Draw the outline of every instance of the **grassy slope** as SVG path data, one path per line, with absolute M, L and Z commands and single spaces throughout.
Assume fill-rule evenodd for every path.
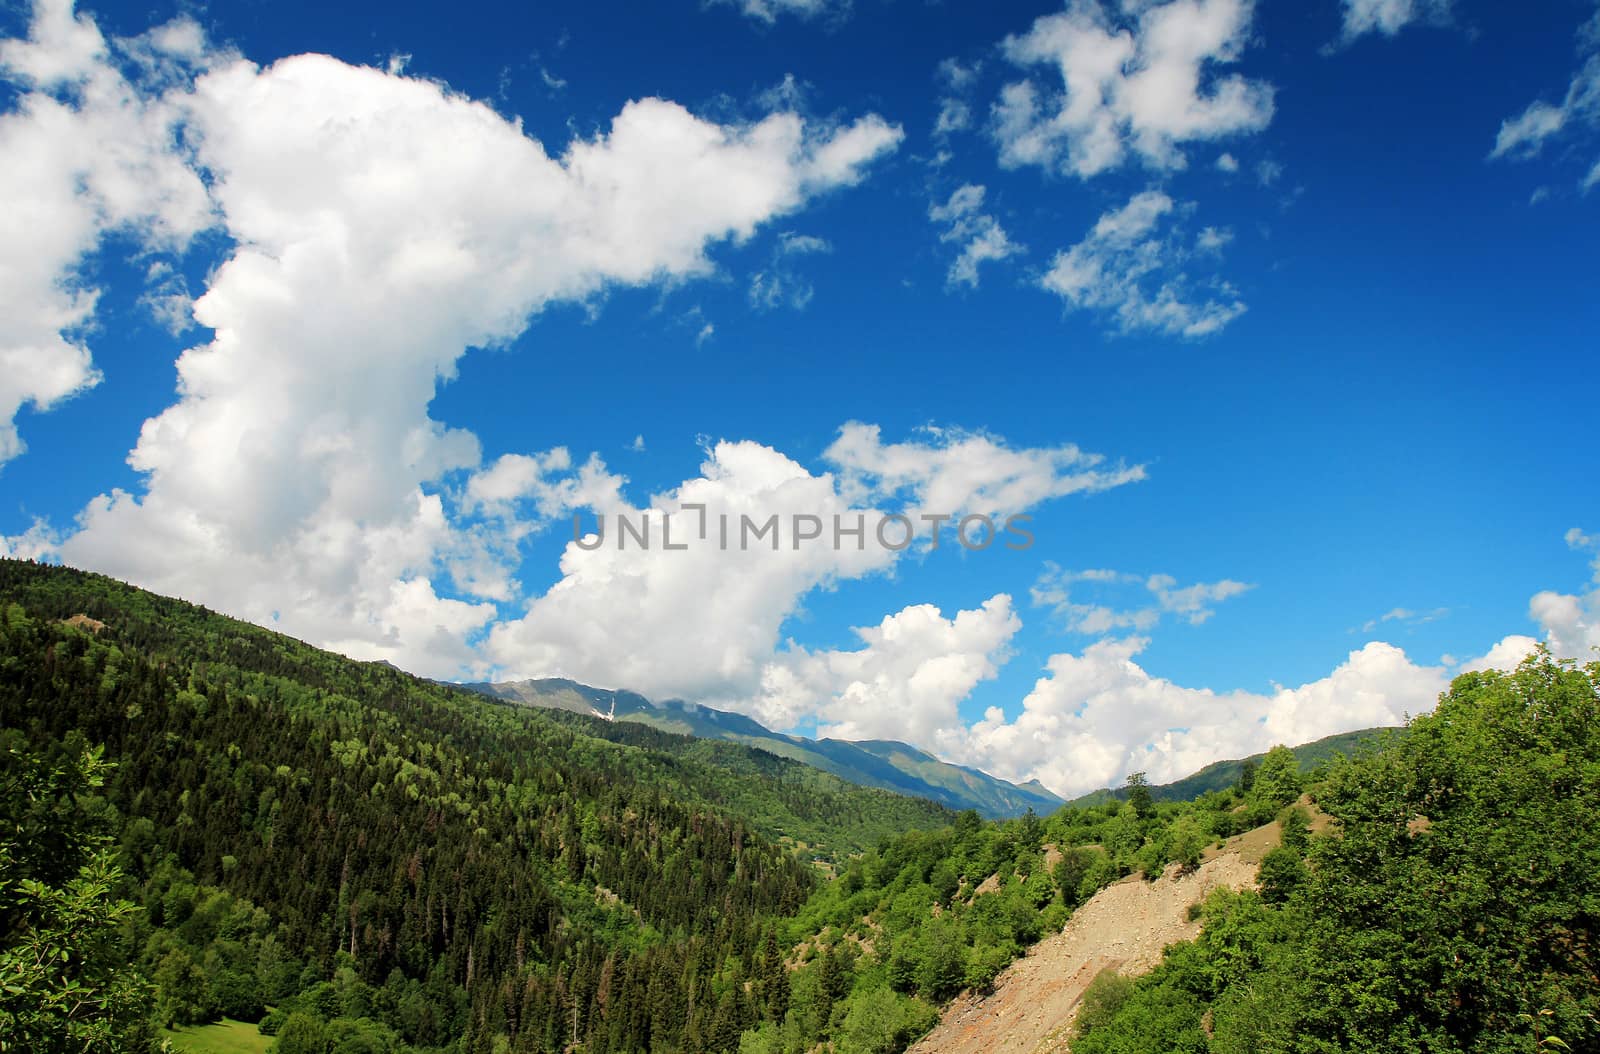
M 225 1018 L 220 1022 L 208 1025 L 162 1030 L 161 1037 L 169 1041 L 174 1049 L 192 1054 L 265 1054 L 273 1040 L 259 1032 L 255 1024 Z

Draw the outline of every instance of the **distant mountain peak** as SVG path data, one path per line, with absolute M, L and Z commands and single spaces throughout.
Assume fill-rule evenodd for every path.
M 513 681 L 459 685 L 480 694 L 523 705 L 560 709 L 608 720 L 631 721 L 698 738 L 734 741 L 796 760 L 858 784 L 930 799 L 954 809 L 973 809 L 990 818 L 1016 817 L 1031 808 L 1038 812 L 1054 811 L 1063 801 L 1036 780 L 1019 786 L 975 769 L 948 763 L 915 746 L 895 740 L 866 740 L 816 739 L 772 731 L 749 716 L 682 699 L 654 701 L 634 691 L 597 688 L 565 678 L 533 678 Z

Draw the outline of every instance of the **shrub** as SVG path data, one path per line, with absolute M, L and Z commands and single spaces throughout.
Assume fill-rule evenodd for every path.
M 1075 1036 L 1080 1039 L 1087 1036 L 1097 1029 L 1109 1024 L 1133 993 L 1135 982 L 1120 975 L 1113 969 L 1107 968 L 1097 974 L 1085 991 L 1075 1025 Z

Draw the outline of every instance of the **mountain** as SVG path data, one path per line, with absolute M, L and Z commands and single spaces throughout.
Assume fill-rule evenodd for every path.
M 567 679 L 535 679 L 509 682 L 466 684 L 461 687 L 495 698 L 525 705 L 644 724 L 669 732 L 744 744 L 818 768 L 855 784 L 924 797 L 956 810 L 971 809 L 990 819 L 1021 816 L 1030 809 L 1042 814 L 1058 808 L 1063 801 L 1035 780 L 1018 786 L 975 769 L 948 763 L 905 743 L 881 740 L 851 741 L 809 738 L 774 732 L 749 717 L 679 700 L 656 702 L 634 692 L 593 688 Z
M 930 801 L 863 787 L 763 750 L 557 711 L 485 703 L 483 697 L 328 652 L 206 609 L 75 570 L 0 558 L 0 884 L 1 1048 L 147 1050 L 141 1022 L 176 1026 L 230 1017 L 278 1030 L 280 1049 L 464 1052 L 565 1050 L 575 1034 L 583 1050 L 733 1049 L 740 1031 L 768 1006 L 751 1004 L 747 981 L 776 984 L 782 959 L 755 955 L 828 875 L 829 863 L 909 830 L 949 827 L 957 815 Z M 99 1004 L 89 988 L 115 975 L 131 980 L 105 998 L 125 1044 L 74 1036 L 71 1007 Z M 27 962 L 48 961 L 49 971 L 14 971 L 21 934 Z M 151 1004 L 137 975 L 153 979 L 160 996 Z M 96 897 L 108 902 L 99 916 L 84 909 Z
M 1152 797 L 1159 801 L 1192 801 L 1205 794 L 1237 786 L 1246 764 L 1258 765 L 1265 756 L 1263 752 L 1247 758 L 1217 761 L 1179 780 L 1150 787 Z M 1290 748 L 1303 771 L 1311 772 L 1327 764 L 1339 755 L 1352 756 L 1381 745 L 1386 737 L 1398 729 L 1383 727 L 1374 727 L 1330 736 Z M 1068 804 L 1075 806 L 1096 805 L 1111 799 L 1125 797 L 1125 790 L 1104 788 L 1072 799 Z
M 1130 937 L 1168 944 L 1177 918 L 1200 932 L 1141 977 L 1085 976 L 1076 1054 L 1315 1049 L 1454 1050 L 1482 1054 L 1539 1049 L 1600 1050 L 1592 878 L 1600 863 L 1600 664 L 1580 670 L 1546 656 L 1511 673 L 1468 673 L 1406 730 L 1335 736 L 1300 749 L 1307 773 L 1269 753 L 1246 790 L 1226 762 L 1161 790 L 1198 799 L 1128 807 L 1107 790 L 1098 804 L 995 822 L 843 779 L 764 748 L 595 716 L 596 690 L 556 685 L 565 706 L 530 706 L 424 681 L 379 663 L 360 663 L 194 606 L 68 569 L 0 561 L 0 1047 L 155 1054 L 164 1034 L 182 1049 L 422 1054 L 862 1051 L 895 1054 L 926 1032 L 961 991 L 986 995 L 1002 970 L 1081 912 L 1080 928 L 1099 931 L 1082 960 L 1132 971 Z M 1259 888 L 1232 893 L 1124 879 L 1207 872 L 1221 840 L 1260 856 Z M 1119 903 L 1164 896 L 1160 933 L 1130 933 L 1128 912 L 1094 924 L 1106 888 Z M 680 705 L 638 712 L 745 735 L 748 719 Z M 901 744 L 854 745 L 889 767 L 927 763 Z M 193 1025 L 226 1018 L 208 1043 Z M 973 1025 L 959 1002 L 946 1020 Z

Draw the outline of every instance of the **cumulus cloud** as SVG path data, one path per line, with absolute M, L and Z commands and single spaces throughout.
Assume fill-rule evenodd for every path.
M 232 247 L 191 310 L 213 338 L 180 356 L 178 400 L 144 425 L 128 461 L 143 477 L 141 492 L 112 491 L 91 501 L 59 546 L 60 556 L 363 656 L 397 660 L 422 673 L 451 673 L 479 661 L 470 643 L 509 592 L 515 537 L 461 524 L 454 481 L 481 467 L 477 437 L 429 417 L 431 397 L 467 348 L 507 344 L 549 303 L 591 300 L 610 286 L 680 281 L 711 272 L 710 246 L 740 240 L 825 191 L 854 184 L 902 133 L 874 114 L 845 125 L 817 125 L 786 109 L 743 123 L 714 124 L 665 99 L 634 100 L 597 136 L 573 140 L 557 156 L 491 109 L 432 82 L 307 54 L 264 67 L 211 52 L 198 28 L 184 22 L 131 43 L 107 42 L 91 20 L 49 0 L 39 5 L 29 40 L 3 43 L 5 73 L 27 89 L 4 125 L 10 200 L 36 203 L 49 231 L 4 239 L 31 255 L 8 275 L 1 325 L 5 452 L 17 449 L 9 416 L 23 400 L 43 405 L 94 381 L 85 343 L 73 335 L 90 316 L 94 296 L 61 280 L 107 229 L 130 229 L 144 244 L 177 245 L 208 224 L 221 228 Z M 540 466 L 502 461 L 469 482 L 462 501 L 492 519 L 493 490 Z M 21 223 L 33 207 L 6 211 Z
M 1180 206 L 1158 189 L 1135 194 L 1124 206 L 1105 212 L 1082 241 L 1055 256 L 1040 285 L 1061 297 L 1071 310 L 1092 310 L 1110 318 L 1123 334 L 1144 331 L 1196 339 L 1218 332 L 1247 309 L 1233 287 L 1218 278 L 1197 282 L 1185 268 L 1199 256 L 1217 256 L 1232 234 L 1209 226 L 1191 242 L 1177 220 L 1193 206 Z
M 47 560 L 56 556 L 59 542 L 58 536 L 46 521 L 36 518 L 28 529 L 21 534 L 12 536 L 0 535 L 0 558 L 24 560 Z
M 1175 578 L 1167 574 L 1139 575 L 1105 569 L 1071 570 L 1048 562 L 1030 592 L 1033 605 L 1048 608 L 1068 631 L 1096 635 L 1125 630 L 1148 631 L 1169 614 L 1195 625 L 1205 622 L 1214 614 L 1216 604 L 1249 591 L 1254 586 L 1230 579 L 1180 586 Z M 1105 601 L 1108 596 L 1133 594 L 1137 603 L 1114 605 Z M 1084 598 L 1086 591 L 1093 599 Z
M 839 496 L 829 475 L 816 475 L 772 448 L 748 441 L 712 445 L 699 476 L 639 507 L 620 501 L 594 509 L 613 518 L 598 547 L 585 550 L 576 539 L 567 544 L 560 562 L 561 579 L 529 603 L 523 616 L 495 625 L 485 646 L 488 657 L 511 676 L 558 675 L 602 684 L 624 685 L 654 695 L 720 702 L 753 691 L 778 643 L 780 627 L 807 593 L 824 584 L 855 578 L 892 565 L 895 553 L 877 546 L 790 545 L 786 537 L 775 551 L 760 540 L 747 548 L 737 542 L 741 515 L 763 525 L 774 514 L 785 524 L 797 515 L 813 515 L 830 526 L 834 517 L 858 512 Z M 641 524 L 651 511 L 655 543 L 649 551 L 627 544 L 615 516 Z M 735 544 L 724 550 L 718 542 L 721 516 L 728 516 L 735 529 Z M 664 549 L 663 516 L 672 512 L 673 545 L 690 544 L 689 550 Z M 707 536 L 701 539 L 697 513 L 680 511 L 685 503 L 709 509 Z
M 1071 795 L 1116 783 L 1133 771 L 1145 771 L 1155 783 L 1182 777 L 1219 758 L 1242 757 L 1280 743 L 1300 743 L 1350 729 L 1400 723 L 1409 715 L 1430 710 L 1449 679 L 1444 668 L 1414 665 L 1398 647 L 1374 642 L 1353 653 L 1327 677 L 1293 688 L 1279 687 L 1269 693 L 1223 692 L 1184 687 L 1148 673 L 1133 660 L 1148 644 L 1144 636 L 1097 641 L 1078 654 L 1055 654 L 1013 720 L 994 707 L 966 733 L 960 757 L 1006 779 L 1036 778 L 1061 795 Z
M 1590 589 L 1584 593 L 1566 594 L 1550 590 L 1541 591 L 1530 599 L 1528 617 L 1539 626 L 1542 636 L 1538 638 L 1522 635 L 1510 635 L 1498 643 L 1484 656 L 1463 665 L 1462 670 L 1490 669 L 1511 669 L 1541 642 L 1557 659 L 1575 659 L 1581 662 L 1600 661 L 1600 584 L 1600 539 L 1575 526 L 1566 532 L 1564 538 L 1569 548 L 1577 552 L 1592 554 Z
M 1536 650 L 1540 643 L 1536 638 L 1524 635 L 1510 635 L 1498 642 L 1483 656 L 1460 664 L 1458 672 L 1462 673 L 1489 670 L 1512 670 L 1530 654 Z
M 928 219 L 941 226 L 940 241 L 960 246 L 959 256 L 951 263 L 947 273 L 947 283 L 952 286 L 962 285 L 975 289 L 979 283 L 979 269 L 982 264 L 1005 259 L 1023 251 L 1023 247 L 1012 241 L 998 220 L 983 209 L 986 188 L 980 185 L 966 184 L 954 191 L 945 203 L 930 206 Z
M 992 679 L 1009 656 L 1009 643 L 1021 626 L 1008 595 L 998 594 L 976 609 L 961 611 L 947 620 L 934 605 L 913 605 L 884 618 L 879 625 L 854 629 L 863 646 L 859 649 L 809 651 L 793 642 L 762 670 L 761 687 L 753 712 L 783 728 L 804 716 L 817 719 L 819 735 L 848 739 L 895 739 L 940 752 L 960 745 L 958 707 L 981 681 Z
M 1071 0 L 1064 12 L 1040 17 L 1025 35 L 1009 37 L 1002 43 L 1005 56 L 1019 67 L 1054 66 L 1061 76 L 1059 89 L 1032 77 L 1007 84 L 994 108 L 994 131 L 1004 167 L 1034 165 L 1084 178 L 1118 168 L 1133 158 L 1153 169 L 1167 170 L 1185 167 L 1184 144 L 1252 133 L 1265 128 L 1273 114 L 1273 90 L 1267 83 L 1216 70 L 1237 61 L 1249 37 L 1253 6 L 1248 0 L 1175 0 L 1121 5 L 1128 21 L 1119 20 L 1098 0 Z
M 830 702 L 878 661 L 780 646 L 781 628 L 813 591 L 893 569 L 907 534 L 897 527 L 880 542 L 876 531 L 885 513 L 957 515 L 968 510 L 1020 513 L 1055 497 L 1103 490 L 1143 478 L 1143 468 L 1114 467 L 1074 446 L 1015 450 L 996 438 L 955 431 L 931 431 L 925 440 L 885 444 L 877 427 L 852 422 L 823 456 L 838 472 L 814 472 L 779 451 L 748 440 L 711 443 L 700 474 L 636 507 L 605 486 L 587 507 L 611 519 L 582 521 L 589 538 L 566 544 L 558 581 L 528 603 L 523 616 L 494 625 L 483 651 L 508 676 L 556 675 L 633 688 L 658 697 L 678 696 L 748 712 L 783 729 L 811 716 L 844 727 L 846 713 Z M 931 625 L 920 608 L 877 636 L 861 631 L 879 653 L 896 646 L 895 670 L 911 662 L 908 643 L 934 639 L 893 626 Z M 1011 623 L 1010 598 L 986 605 L 987 615 L 956 619 L 957 629 Z M 822 538 L 813 545 L 793 541 L 795 517 L 814 517 Z M 618 514 L 636 526 L 650 522 L 651 549 L 619 531 Z M 777 517 L 778 534 L 754 533 Z M 546 482 L 526 486 L 535 503 Z M 853 680 L 841 682 L 833 675 L 854 670 Z M 918 525 L 918 537 L 927 539 L 932 528 Z
M 1582 64 L 1572 77 L 1563 98 L 1555 104 L 1541 99 L 1530 103 L 1521 113 L 1502 122 L 1489 158 L 1526 161 L 1541 154 L 1547 144 L 1562 138 L 1588 142 L 1600 124 L 1600 11 L 1579 31 L 1579 51 Z M 1600 159 L 1596 159 L 1579 182 L 1585 192 L 1600 181 Z
M 1399 724 L 1408 717 L 1431 710 L 1452 675 L 1485 669 L 1512 670 L 1542 643 L 1557 657 L 1596 662 L 1600 645 L 1600 539 L 1576 527 L 1565 534 L 1569 547 L 1593 555 L 1591 590 L 1583 596 L 1544 591 L 1532 597 L 1528 612 L 1543 636 L 1510 635 L 1482 656 L 1459 664 L 1449 659 L 1437 666 L 1414 663 L 1398 646 L 1376 640 L 1353 652 L 1327 676 L 1296 687 L 1275 686 L 1271 692 L 1222 691 L 1184 686 L 1149 673 L 1134 660 L 1150 643 L 1145 635 L 1101 638 L 1078 653 L 1055 654 L 1013 718 L 996 706 L 969 727 L 948 729 L 938 738 L 947 756 L 1012 780 L 1038 779 L 1059 794 L 1070 795 L 1120 782 L 1131 771 L 1146 771 L 1155 782 L 1182 777 L 1218 759 L 1248 756 L 1279 743 L 1296 744 L 1359 728 Z M 1090 620 L 1088 632 L 1143 631 L 1157 619 L 1107 608 L 1108 616 L 1074 603 L 1068 589 L 1077 584 L 1128 584 L 1137 578 L 1110 570 L 1068 571 L 1052 568 L 1034 589 L 1035 603 L 1068 605 L 1065 614 Z M 1144 584 L 1163 599 L 1159 607 L 1198 614 L 1216 600 L 1249 588 L 1229 581 L 1179 589 L 1168 576 L 1153 576 Z M 1430 619 L 1444 614 L 1395 608 L 1373 625 Z
M 1582 595 L 1564 594 L 1553 591 L 1541 591 L 1530 600 L 1529 615 L 1543 630 L 1545 643 L 1556 656 L 1591 661 L 1598 659 L 1595 649 L 1600 648 L 1600 587 Z
M 99 292 L 77 275 L 78 265 L 108 231 L 125 231 L 155 252 L 179 252 L 212 218 L 203 182 L 179 154 L 174 134 L 182 114 L 164 85 L 209 60 L 193 21 L 178 20 L 134 40 L 106 40 L 92 20 L 75 15 L 69 0 L 43 0 L 35 7 L 27 38 L 0 41 L 0 77 L 21 92 L 13 109 L 0 117 L 0 199 L 7 203 L 0 213 L 0 466 L 26 449 L 14 421 L 23 405 L 42 412 L 99 382 L 87 338 Z
M 822 456 L 833 472 L 816 473 L 771 447 L 747 441 L 711 443 L 699 475 L 635 507 L 607 482 L 580 496 L 562 485 L 560 460 L 494 466 L 473 493 L 526 504 L 528 517 L 577 506 L 606 513 L 609 523 L 584 518 L 585 540 L 566 544 L 558 581 L 528 603 L 523 616 L 495 624 L 482 650 L 506 676 L 554 675 L 631 687 L 658 697 L 679 696 L 750 714 L 780 729 L 815 720 L 828 735 L 904 737 L 928 749 L 949 752 L 961 746 L 960 704 L 980 681 L 994 676 L 1020 623 L 1008 595 L 947 618 L 934 608 L 916 604 L 858 631 L 860 649 L 814 650 L 781 638 L 783 626 L 816 590 L 892 570 L 900 553 L 877 542 L 874 529 L 884 515 L 1021 514 L 1052 498 L 1102 491 L 1143 479 L 1144 466 L 1125 466 L 1072 446 L 1015 449 L 997 437 L 951 429 L 929 429 L 915 440 L 885 442 L 877 426 L 851 422 Z M 1201 601 L 1169 580 L 1153 579 L 1149 589 L 1170 609 L 1197 618 Z M 814 516 L 825 534 L 820 545 L 793 545 L 788 532 L 796 516 Z M 618 513 L 637 526 L 648 518 L 652 548 L 618 533 Z M 775 515 L 784 533 L 774 540 L 746 533 Z M 865 532 L 830 537 L 837 524 Z M 668 514 L 672 543 L 684 549 L 663 547 Z
M 1566 532 L 1565 541 L 1575 551 L 1590 554 L 1592 575 L 1587 593 L 1567 594 L 1548 590 L 1539 592 L 1529 602 L 1529 616 L 1541 629 L 1543 642 L 1556 657 L 1577 659 L 1584 662 L 1600 661 L 1600 585 L 1600 538 L 1575 527 Z M 1508 651 L 1515 650 L 1514 641 L 1525 641 L 1529 638 L 1509 638 L 1498 647 Z
M 1408 25 L 1415 23 L 1438 24 L 1449 20 L 1453 0 L 1343 0 L 1343 37 L 1347 42 L 1369 33 L 1377 33 L 1391 37 Z

